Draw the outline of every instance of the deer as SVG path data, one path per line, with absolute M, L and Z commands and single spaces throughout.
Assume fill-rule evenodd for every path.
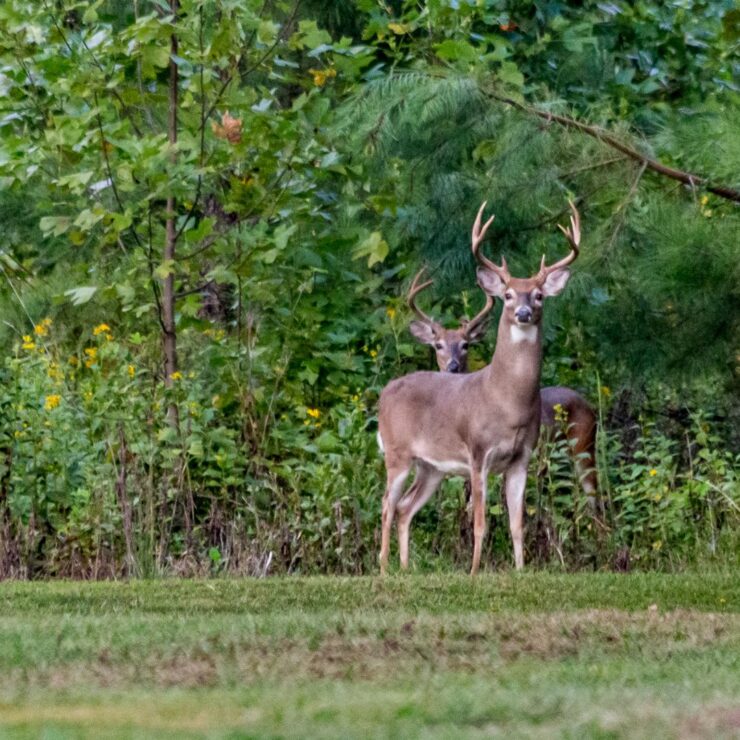
M 579 256 L 580 216 L 572 202 L 569 228 L 559 226 L 571 247 L 567 256 L 548 266 L 544 254 L 538 272 L 529 278 L 513 278 L 504 257 L 500 266 L 482 254 L 480 247 L 495 215 L 482 224 L 485 200 L 476 215 L 471 234 L 471 249 L 477 264 L 477 283 L 489 298 L 503 300 L 494 353 L 487 367 L 472 373 L 420 371 L 390 381 L 380 393 L 378 417 L 378 444 L 385 458 L 386 486 L 382 502 L 380 566 L 381 575 L 387 572 L 392 525 L 397 511 L 401 568 L 408 568 L 408 540 L 410 521 L 448 474 L 461 475 L 470 479 L 473 510 L 473 551 L 470 575 L 478 574 L 486 526 L 485 507 L 488 473 L 503 474 L 516 570 L 523 569 L 523 505 L 529 460 L 538 440 L 541 414 L 540 379 L 542 356 L 541 322 L 544 300 L 562 293 L 571 275 L 567 267 Z M 415 479 L 403 497 L 405 481 L 414 466 Z
M 559 433 L 561 421 L 565 423 L 564 434 L 569 444 L 569 449 L 583 490 L 588 498 L 591 508 L 595 510 L 598 487 L 595 456 L 595 444 L 597 425 L 596 413 L 587 400 L 573 389 L 562 386 L 540 388 L 541 424 L 550 438 Z M 409 324 L 409 330 L 418 342 L 429 345 L 434 349 L 437 365 L 442 372 L 464 373 L 468 371 L 468 346 L 482 340 L 487 329 L 487 318 L 494 304 L 493 299 L 487 295 L 484 308 L 472 320 L 462 319 L 455 329 L 446 329 L 417 305 L 416 296 L 433 284 L 432 280 L 420 282 L 426 270 L 424 266 L 415 276 L 407 294 L 407 304 L 418 319 Z

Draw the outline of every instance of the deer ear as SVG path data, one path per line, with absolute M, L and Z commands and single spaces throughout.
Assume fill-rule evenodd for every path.
M 426 344 L 433 344 L 436 340 L 436 335 L 433 327 L 429 324 L 418 321 L 414 321 L 409 325 L 409 329 L 413 336 L 420 342 Z
M 497 273 L 480 266 L 477 271 L 477 281 L 479 286 L 489 295 L 503 299 L 506 289 L 505 283 Z
M 549 297 L 558 295 L 565 287 L 571 275 L 570 271 L 566 269 L 560 269 L 549 273 L 542 286 L 542 291 L 544 295 Z

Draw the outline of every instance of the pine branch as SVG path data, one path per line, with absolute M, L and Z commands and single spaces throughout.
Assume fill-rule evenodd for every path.
M 562 126 L 578 130 L 604 143 L 631 158 L 643 164 L 646 168 L 664 176 L 677 180 L 692 187 L 702 186 L 708 191 L 723 198 L 736 202 L 740 202 L 740 191 L 720 184 L 713 184 L 706 177 L 687 172 L 670 167 L 640 152 L 621 141 L 612 134 L 597 126 L 585 124 L 563 115 L 556 114 L 533 107 L 490 91 L 486 93 L 490 98 L 515 108 L 527 114 L 539 117 L 548 121 L 554 121 Z

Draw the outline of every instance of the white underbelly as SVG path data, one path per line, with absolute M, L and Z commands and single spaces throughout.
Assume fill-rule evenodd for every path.
M 459 461 L 452 460 L 448 461 L 439 461 L 427 458 L 423 458 L 425 462 L 435 468 L 435 469 L 448 475 L 456 475 L 465 477 L 469 477 L 469 466 L 466 464 Z

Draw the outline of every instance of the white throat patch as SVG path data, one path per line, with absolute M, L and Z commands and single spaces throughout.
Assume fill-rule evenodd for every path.
M 512 324 L 510 328 L 512 342 L 517 343 L 524 341 L 532 343 L 536 341 L 537 337 L 538 329 L 537 325 L 520 325 Z

